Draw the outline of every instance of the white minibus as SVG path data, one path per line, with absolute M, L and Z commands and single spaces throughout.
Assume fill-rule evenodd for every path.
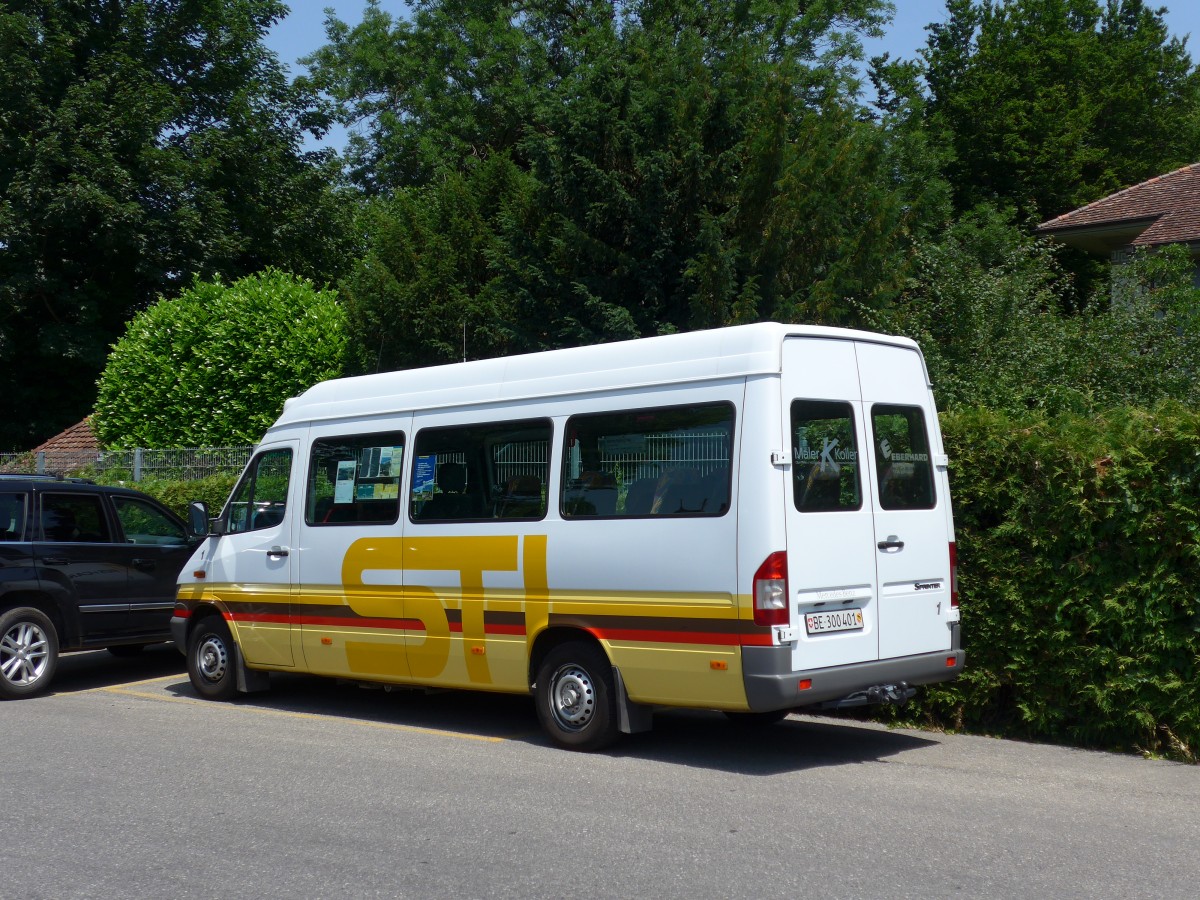
M 905 702 L 919 685 L 951 680 L 963 670 L 947 462 L 924 358 L 912 340 L 831 328 L 764 323 L 323 382 L 285 404 L 217 518 L 194 503 L 191 527 L 208 536 L 182 571 L 172 630 L 198 694 L 216 699 L 267 687 L 270 672 L 303 672 L 384 685 L 531 693 L 542 725 L 556 744 L 596 750 L 624 733 L 647 730 L 657 707 L 708 708 L 747 722 L 774 722 L 794 710 Z

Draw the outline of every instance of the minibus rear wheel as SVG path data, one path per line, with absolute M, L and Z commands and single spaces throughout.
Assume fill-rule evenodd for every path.
M 210 615 L 200 620 L 193 629 L 188 640 L 187 665 L 190 679 L 194 688 L 204 698 L 214 700 L 229 700 L 236 694 L 234 646 L 228 626 L 219 615 Z
M 611 663 L 597 645 L 575 640 L 556 647 L 549 652 L 539 668 L 535 691 L 535 701 L 540 723 L 556 744 L 565 748 L 586 751 L 597 750 L 609 745 L 618 737 L 618 726 L 615 704 L 615 690 Z

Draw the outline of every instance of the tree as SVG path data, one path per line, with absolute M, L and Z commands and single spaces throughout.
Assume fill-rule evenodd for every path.
M 285 400 L 322 380 L 342 375 L 346 343 L 345 316 L 333 291 L 315 289 L 313 283 L 272 268 L 229 284 L 198 278 L 175 299 L 163 299 L 137 315 L 114 347 L 100 379 L 93 428 L 104 446 L 161 448 L 238 445 L 256 442 L 279 414 Z
M 312 92 L 289 84 L 280 62 L 261 42 L 267 28 L 286 11 L 277 0 L 135 0 L 131 2 L 12 0 L 0 8 L 0 374 L 0 448 L 26 448 L 89 412 L 107 349 L 131 315 L 161 295 L 173 295 L 195 275 L 236 277 L 272 263 L 323 280 L 338 275 L 347 247 L 349 209 L 330 187 L 333 174 L 327 154 L 302 151 L 305 131 L 319 132 L 327 123 Z
M 984 204 L 951 225 L 942 235 L 919 242 L 913 269 L 902 297 L 886 310 L 865 312 L 866 324 L 878 330 L 912 336 L 923 348 L 940 406 L 954 410 L 975 407 L 1019 413 L 1032 410 L 1087 415 L 1122 406 L 1149 407 L 1164 400 L 1200 403 L 1200 292 L 1191 282 L 1192 267 L 1187 248 L 1177 246 L 1139 253 L 1128 264 L 1112 268 L 1111 281 L 1100 285 L 1082 310 L 1064 314 L 1063 297 L 1072 287 L 1049 242 L 1031 237 L 1008 215 Z
M 946 169 L 960 213 L 986 201 L 1014 206 L 1023 217 L 1042 221 L 1200 158 L 1200 78 L 1181 39 L 1170 37 L 1161 11 L 1137 0 L 947 0 L 948 21 L 929 26 L 930 38 L 922 54 L 930 97 L 926 114 L 930 125 L 954 153 Z
M 850 296 L 879 306 L 898 290 L 909 245 L 927 206 L 886 133 L 857 105 L 849 62 L 860 52 L 856 34 L 879 27 L 886 4 L 865 0 L 828 3 L 655 1 L 502 3 L 497 0 L 427 0 L 416 5 L 413 20 L 396 22 L 370 4 L 360 27 L 329 23 L 330 44 L 312 59 L 315 82 L 342 102 L 345 116 L 364 125 L 350 153 L 361 189 L 388 199 L 373 205 L 364 237 L 372 251 L 345 284 L 362 360 L 385 366 L 458 359 L 464 323 L 469 355 L 537 349 L 768 318 L 847 323 L 856 312 Z M 450 216 L 456 238 L 434 254 L 438 222 Z

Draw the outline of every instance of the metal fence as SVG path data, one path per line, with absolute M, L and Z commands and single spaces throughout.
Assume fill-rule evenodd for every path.
M 241 471 L 255 448 L 250 445 L 241 447 L 195 448 L 160 450 L 140 448 L 110 451 L 50 451 L 18 453 L 0 453 L 0 473 L 27 473 L 60 475 L 66 477 L 82 477 L 103 476 L 107 481 L 116 478 L 137 482 L 149 479 L 194 480 L 218 474 L 235 474 Z
M 139 448 L 127 450 L 0 453 L 0 473 L 30 473 L 85 477 L 102 475 L 105 480 L 119 479 L 138 482 L 148 479 L 193 480 L 217 474 L 236 474 L 243 469 L 253 452 L 254 445 L 234 447 L 157 450 Z M 684 465 L 692 467 L 701 475 L 730 464 L 729 436 L 723 432 L 712 433 L 647 435 L 645 447 L 638 453 L 603 453 L 602 466 L 626 484 L 645 477 L 656 477 L 669 468 Z M 544 440 L 508 444 L 493 460 L 503 478 L 524 474 L 542 475 L 550 447 Z M 571 448 L 573 469 L 578 469 L 578 448 Z

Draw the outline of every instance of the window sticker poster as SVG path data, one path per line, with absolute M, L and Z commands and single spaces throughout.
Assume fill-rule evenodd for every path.
M 431 454 L 417 457 L 415 465 L 413 491 L 414 495 L 427 499 L 433 494 L 435 472 L 437 459 L 436 454 Z
M 379 466 L 379 477 L 393 477 L 392 467 L 394 448 L 390 447 L 380 447 Z M 397 463 L 399 461 L 397 456 Z
M 355 460 L 340 460 L 338 464 L 336 477 L 334 499 L 334 504 L 345 504 L 352 503 L 354 499 L 354 485 L 357 466 Z

